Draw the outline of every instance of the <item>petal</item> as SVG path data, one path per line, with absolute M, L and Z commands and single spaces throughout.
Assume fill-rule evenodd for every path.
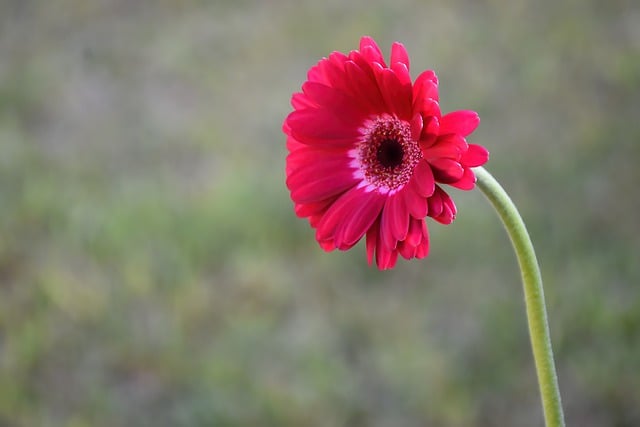
M 428 162 L 433 169 L 433 173 L 436 181 L 449 184 L 461 179 L 464 173 L 464 170 L 460 163 L 454 160 L 446 158 L 438 158 Z
M 311 203 L 303 204 L 295 204 L 294 211 L 297 216 L 302 218 L 319 215 L 323 213 L 336 198 L 329 198 L 320 201 Z
M 345 81 L 344 64 L 348 59 L 347 56 L 339 52 L 332 52 L 329 57 L 321 60 L 317 65 L 317 73 L 319 76 L 313 79 L 309 77 L 309 81 L 315 81 L 329 86 L 336 87 L 343 90 L 348 88 Z
M 343 119 L 343 121 L 348 121 L 356 123 L 360 123 L 369 112 L 361 107 L 361 104 L 357 102 L 354 98 L 342 91 L 325 85 L 320 83 L 312 82 L 306 82 L 302 88 L 307 97 L 314 102 L 317 106 L 331 111 Z
M 367 36 L 363 36 L 360 41 L 360 51 L 366 60 L 371 63 L 376 62 L 386 68 L 386 66 L 382 52 L 376 42 L 371 37 Z
M 405 204 L 405 199 L 401 191 L 391 196 L 388 197 L 383 210 L 382 213 L 381 227 L 385 229 L 385 233 L 389 232 L 388 234 L 395 240 L 390 247 L 395 247 L 395 242 L 405 240 L 408 231 L 410 214 L 409 214 Z
M 467 110 L 461 110 L 459 111 L 451 112 L 441 117 L 440 122 L 440 134 L 442 135 L 450 133 L 455 133 L 466 136 L 473 132 L 479 124 L 480 120 L 478 115 L 475 111 Z
M 414 181 L 416 185 L 416 189 L 420 195 L 424 197 L 428 197 L 432 195 L 434 191 L 435 187 L 435 182 L 433 172 L 429 164 L 426 160 L 419 161 L 414 170 L 412 181 Z
M 432 161 L 439 158 L 447 158 L 459 161 L 462 156 L 462 154 L 468 150 L 468 145 L 464 137 L 463 137 L 458 134 L 448 134 L 438 138 L 435 144 L 429 147 L 422 147 L 422 153 L 425 159 L 431 162 Z
M 336 229 L 334 240 L 337 247 L 341 249 L 345 247 L 351 247 L 359 241 L 378 218 L 387 198 L 374 192 L 370 192 L 352 212 L 346 212 L 343 222 Z
M 311 107 L 316 107 L 318 106 L 303 93 L 293 93 L 291 100 L 291 104 L 295 110 L 303 109 Z
M 424 117 L 423 120 L 424 120 L 423 127 L 419 142 L 420 147 L 424 149 L 432 145 L 437 142 L 439 131 L 439 121 L 438 117 L 434 116 Z
M 379 225 L 380 221 L 378 216 L 378 218 L 367 231 L 366 236 L 366 244 L 367 260 L 369 265 L 373 264 L 372 263 L 376 247 L 378 246 L 379 234 Z
M 358 65 L 352 61 L 348 61 L 345 65 L 345 72 L 355 98 L 362 104 L 364 108 L 368 110 L 372 113 L 380 113 L 386 110 L 385 105 L 376 80 L 366 72 Z
M 397 63 L 401 63 L 405 65 L 408 70 L 410 66 L 408 53 L 402 43 L 397 42 L 393 42 L 391 49 L 390 63 L 393 64 Z
M 438 81 L 434 71 L 429 70 L 420 74 L 416 79 L 413 85 L 413 95 L 414 111 L 424 111 L 423 106 L 432 101 L 436 102 L 439 100 L 438 89 Z
M 351 215 L 363 204 L 368 202 L 368 198 L 378 196 L 372 192 L 365 192 L 363 188 L 352 188 L 340 197 L 328 208 L 318 226 L 316 233 L 316 239 L 319 241 L 330 240 L 334 240 L 337 228 L 344 220 L 349 220 Z
M 305 167 L 311 163 L 317 163 L 325 161 L 338 161 L 342 159 L 349 164 L 352 160 L 347 149 L 339 147 L 333 147 L 329 146 L 323 147 L 311 146 L 298 143 L 294 138 L 290 137 L 287 140 L 287 147 L 290 152 L 286 157 L 287 171 L 287 176 L 296 169 L 300 167 Z
M 438 186 L 436 184 L 436 189 L 433 196 L 428 200 L 429 204 L 429 209 L 428 216 L 441 223 L 446 224 L 450 224 L 455 218 L 456 212 L 456 208 L 455 204 L 448 194 Z
M 402 85 L 406 87 L 407 93 L 407 97 L 409 98 L 409 102 L 411 105 L 412 95 L 412 87 L 411 78 L 408 67 L 403 63 L 397 62 L 391 64 L 391 69 L 395 74 Z
M 479 145 L 473 144 L 468 144 L 468 149 L 462 156 L 460 160 L 461 164 L 468 167 L 476 167 L 484 165 L 489 159 L 489 154 L 488 150 L 484 147 Z
M 411 120 L 411 90 L 410 86 L 403 86 L 396 75 L 391 69 L 383 68 L 379 65 L 374 65 L 373 67 L 381 92 L 389 113 L 393 113 L 399 118 L 407 120 Z
M 306 203 L 317 202 L 322 200 L 339 194 L 356 185 L 358 181 L 354 176 L 353 170 L 340 161 L 333 162 L 319 162 L 312 166 L 311 164 L 306 167 L 301 167 L 295 170 L 287 177 L 286 184 L 290 190 L 292 200 L 297 203 Z
M 417 185 L 413 179 L 405 187 L 402 192 L 402 194 L 405 199 L 405 205 L 409 214 L 413 217 L 419 219 L 423 218 L 427 215 L 428 207 L 427 198 L 420 195 L 416 186 Z
M 396 264 L 398 253 L 396 250 L 387 249 L 384 245 L 379 244 L 376 249 L 376 264 L 380 270 L 385 270 L 393 268 Z
M 301 143 L 307 143 L 311 145 L 321 143 L 339 145 L 343 145 L 351 143 L 356 139 L 360 137 L 360 132 L 358 128 L 358 124 L 345 122 L 330 111 L 325 109 L 306 109 L 293 111 L 287 118 L 286 121 L 291 130 L 291 134 Z
M 469 168 L 465 168 L 463 176 L 457 181 L 450 184 L 454 187 L 463 190 L 471 190 L 475 187 L 476 177 L 473 171 Z
M 416 113 L 410 123 L 411 134 L 411 138 L 415 141 L 419 141 L 423 126 L 423 120 L 421 115 Z

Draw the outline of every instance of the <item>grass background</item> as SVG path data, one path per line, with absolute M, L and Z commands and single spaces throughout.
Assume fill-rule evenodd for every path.
M 400 263 L 392 272 L 381 273 L 366 265 L 363 245 L 343 254 L 320 251 L 306 222 L 296 219 L 284 183 L 284 138 L 280 129 L 291 93 L 298 90 L 310 65 L 333 50 L 354 50 L 362 34 L 374 36 L 387 53 L 392 42 L 400 39 L 410 51 L 414 78 L 422 69 L 435 68 L 440 78 L 442 110 L 475 109 L 483 121 L 471 139 L 492 151 L 488 167 L 516 201 L 530 229 L 542 267 L 560 382 L 569 426 L 640 426 L 640 228 L 637 221 L 640 208 L 640 5 L 630 0 L 497 1 L 339 0 L 145 1 L 7 0 L 0 3 L 0 426 L 539 426 L 542 420 L 516 263 L 501 225 L 479 192 L 452 191 L 460 212 L 454 225 L 446 227 L 430 222 L 432 249 L 428 260 Z

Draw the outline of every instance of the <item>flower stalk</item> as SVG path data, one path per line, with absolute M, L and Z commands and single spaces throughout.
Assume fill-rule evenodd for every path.
M 542 282 L 540 271 L 532 243 L 524 223 L 516 207 L 506 192 L 489 172 L 482 167 L 478 167 L 473 169 L 477 179 L 477 185 L 496 210 L 505 227 L 513 245 L 518 261 L 522 277 L 529 331 L 544 413 L 545 422 L 547 427 L 556 427 L 565 426 L 564 418 L 556 371 L 553 356 Z

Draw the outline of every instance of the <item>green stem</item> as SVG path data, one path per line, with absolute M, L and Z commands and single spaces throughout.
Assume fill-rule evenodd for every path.
M 522 276 L 527 316 L 530 336 L 541 396 L 545 420 L 547 427 L 556 427 L 565 425 L 559 389 L 551 344 L 541 276 L 533 246 L 525 225 L 515 206 L 505 191 L 489 172 L 482 167 L 474 168 L 477 179 L 477 185 L 494 207 L 501 219 L 508 233 L 516 253 Z

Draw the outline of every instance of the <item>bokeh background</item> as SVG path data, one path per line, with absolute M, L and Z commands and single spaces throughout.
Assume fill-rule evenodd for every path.
M 640 3 L 630 0 L 456 0 L 450 1 L 382 0 L 47 1 L 4 0 L 0 4 L 0 426 L 540 426 L 542 419 L 516 261 L 498 219 L 479 192 L 451 191 L 460 209 L 456 223 L 447 227 L 430 222 L 432 250 L 426 261 L 402 262 L 392 271 L 382 273 L 366 265 L 363 245 L 345 253 L 320 251 L 306 221 L 296 219 L 284 183 L 284 140 L 280 126 L 289 109 L 290 94 L 299 88 L 309 67 L 333 50 L 354 50 L 362 34 L 374 36 L 387 53 L 393 40 L 401 40 L 411 53 L 413 77 L 426 68 L 436 69 L 440 79 L 442 110 L 475 109 L 483 122 L 472 138 L 493 153 L 488 167 L 513 197 L 527 221 L 541 262 L 561 387 L 569 426 L 640 426 L 640 191 Z

